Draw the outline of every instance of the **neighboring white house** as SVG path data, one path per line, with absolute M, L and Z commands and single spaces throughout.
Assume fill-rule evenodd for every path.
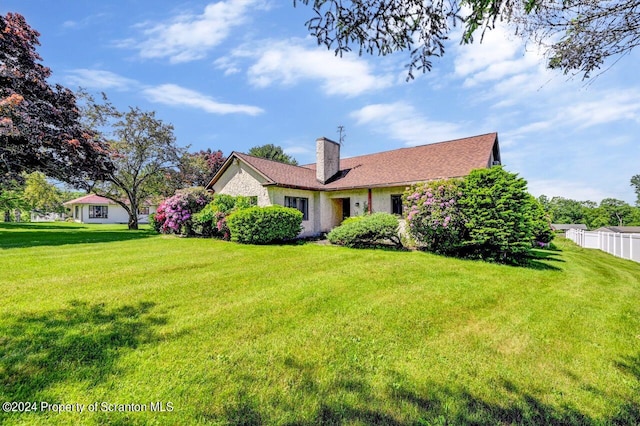
M 30 222 L 47 222 L 62 221 L 66 219 L 65 215 L 61 213 L 47 212 L 43 212 L 32 210 L 30 213 Z
M 117 224 L 120 223 L 128 223 L 128 213 L 122 206 L 107 198 L 93 194 L 89 194 L 62 204 L 69 210 L 68 216 L 72 218 L 75 222 L 86 223 Z M 138 223 L 149 223 L 149 214 L 156 212 L 157 206 L 144 203 L 140 208 L 138 212 Z
M 340 145 L 326 138 L 319 138 L 316 142 L 316 153 L 317 163 L 303 166 L 294 166 L 235 152 L 230 155 L 222 167 L 207 185 L 207 189 L 223 194 L 256 197 L 258 206 L 279 205 L 297 208 L 303 213 L 303 230 L 299 236 L 310 236 L 329 231 L 341 223 L 344 218 L 366 212 L 385 212 L 402 215 L 402 194 L 410 184 L 437 179 L 467 176 L 473 169 L 485 168 L 500 164 L 500 154 L 497 132 L 484 135 L 342 159 L 340 157 Z

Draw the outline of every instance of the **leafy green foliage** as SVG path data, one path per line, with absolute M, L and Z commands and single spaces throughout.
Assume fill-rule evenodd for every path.
M 226 158 L 220 150 L 214 151 L 207 149 L 193 153 L 189 152 L 184 152 L 179 157 L 177 168 L 167 170 L 165 173 L 166 178 L 158 183 L 157 192 L 168 195 L 172 194 L 178 189 L 186 187 L 195 187 L 200 186 L 205 187 L 209 183 L 211 179 L 224 163 Z
M 640 206 L 636 207 L 630 205 L 624 201 L 611 198 L 605 198 L 598 204 L 592 201 L 578 201 L 561 197 L 554 197 L 549 200 L 545 195 L 538 198 L 545 210 L 550 217 L 551 223 L 566 224 L 586 224 L 589 229 L 594 229 L 605 226 L 615 226 L 636 225 L 640 224 Z
M 32 210 L 39 210 L 47 212 L 56 212 L 61 213 L 65 211 L 62 205 L 63 192 L 54 185 L 48 182 L 46 176 L 40 172 L 33 172 L 25 177 L 24 199 L 29 205 Z
M 128 229 L 138 229 L 138 209 L 144 200 L 151 196 L 162 194 L 161 188 L 166 187 L 165 179 L 178 165 L 181 157 L 185 154 L 186 150 L 177 146 L 172 126 L 155 117 L 154 111 L 143 111 L 136 107 L 124 112 L 118 111 L 104 96 L 103 103 L 98 103 L 89 94 L 82 94 L 86 102 L 83 113 L 85 121 L 94 128 L 104 130 L 104 134 L 109 140 L 109 153 L 115 169 L 102 179 L 83 183 L 84 188 L 114 201 L 126 210 L 129 216 Z
M 562 69 L 566 73 L 573 72 L 582 73 L 586 79 L 591 72 L 601 67 L 606 59 L 619 57 L 632 51 L 638 44 L 640 17 L 637 0 L 622 0 L 614 2 L 579 0 L 555 1 L 533 0 L 455 0 L 435 1 L 413 0 L 394 1 L 374 0 L 294 0 L 294 6 L 298 3 L 312 6 L 313 14 L 306 24 L 311 35 L 317 39 L 317 43 L 333 50 L 338 55 L 354 50 L 374 55 L 388 55 L 399 51 L 409 53 L 407 80 L 413 78 L 414 70 L 430 71 L 433 57 L 441 57 L 445 52 L 445 44 L 456 32 L 453 28 L 462 27 L 460 42 L 473 43 L 476 32 L 481 32 L 480 41 L 485 31 L 495 28 L 496 23 L 505 21 L 514 24 L 514 33 L 534 42 L 545 51 L 549 67 Z
M 532 231 L 534 242 L 546 244 L 551 242 L 555 235 L 551 227 L 550 217 L 545 211 L 541 203 L 532 196 L 529 198 L 532 226 Z
M 279 146 L 276 146 L 272 144 L 267 144 L 265 145 L 252 147 L 247 154 L 254 156 L 293 165 L 298 165 L 297 160 L 285 153 L 283 149 Z
M 632 186 L 634 187 L 634 190 L 636 194 L 636 206 L 640 208 L 640 174 L 633 176 L 630 181 Z
M 234 241 L 247 244 L 266 244 L 295 239 L 302 229 L 301 225 L 303 216 L 302 212 L 296 209 L 276 205 L 265 207 L 252 207 L 239 210 L 227 217 L 227 222 L 231 235 L 231 240 Z
M 0 211 L 4 212 L 4 222 L 10 222 L 14 216 L 14 211 L 28 210 L 29 207 L 24 198 L 24 183 L 23 179 L 13 179 L 9 180 L 0 180 Z
M 553 237 L 548 218 L 541 205 L 526 190 L 526 181 L 500 167 L 473 170 L 465 179 L 436 181 L 414 185 L 405 192 L 404 201 L 407 213 L 407 222 L 409 233 L 420 247 L 432 252 L 513 264 L 523 264 L 528 262 L 533 241 L 548 243 Z
M 386 243 L 390 241 L 397 246 L 401 246 L 401 242 L 398 233 L 398 220 L 393 214 L 378 212 L 370 215 L 358 216 L 345 220 L 340 226 L 335 228 L 328 234 L 327 238 L 332 244 L 343 245 L 349 247 L 366 247 Z
M 203 236 L 221 238 L 226 240 L 230 240 L 230 231 L 226 221 L 227 216 L 235 211 L 251 207 L 251 198 L 243 196 L 233 196 L 225 194 L 216 194 L 211 202 L 203 209 L 193 216 L 193 220 L 195 232 Z
M 507 172 L 500 165 L 487 169 L 475 169 L 464 179 L 462 187 L 463 196 L 459 201 L 461 213 L 464 217 L 466 230 L 464 241 L 461 248 L 463 256 L 505 263 L 523 264 L 527 262 L 533 236 L 533 229 L 531 217 L 529 213 L 530 206 L 529 195 L 526 190 L 526 181 L 515 174 Z
M 463 195 L 460 186 L 462 181 L 451 179 L 449 180 L 440 180 L 412 185 L 404 195 L 404 205 L 407 212 L 407 222 L 410 234 L 425 249 L 437 253 L 454 253 L 458 250 L 464 235 L 465 230 L 464 221 L 457 200 Z

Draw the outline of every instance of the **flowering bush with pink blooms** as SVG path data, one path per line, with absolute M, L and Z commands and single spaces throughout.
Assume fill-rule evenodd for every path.
M 176 191 L 175 195 L 163 201 L 158 207 L 153 219 L 154 228 L 163 233 L 171 233 L 189 235 L 193 235 L 193 215 L 201 210 L 208 204 L 211 199 L 211 195 L 202 187 L 189 188 Z
M 408 230 L 411 236 L 425 249 L 433 252 L 446 254 L 455 252 L 462 241 L 465 228 L 461 213 L 457 202 L 462 195 L 458 180 L 451 179 L 415 184 L 408 189 L 404 196 L 404 205 L 407 216 L 406 221 Z

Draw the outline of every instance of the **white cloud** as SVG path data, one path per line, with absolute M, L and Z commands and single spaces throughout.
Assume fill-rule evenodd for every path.
M 104 90 L 108 89 L 123 90 L 128 90 L 139 85 L 139 83 L 135 80 L 124 77 L 109 71 L 102 70 L 80 69 L 76 69 L 69 72 L 65 79 L 68 84 L 74 86 L 79 86 L 87 89 Z
M 602 93 L 598 91 L 594 93 L 595 97 L 590 100 L 567 106 L 565 113 L 563 118 L 567 121 L 574 123 L 582 128 L 586 128 L 597 125 L 609 123 L 622 120 L 632 120 L 640 123 L 640 91 L 632 89 L 625 90 L 609 91 Z
M 388 137 L 401 141 L 408 146 L 412 146 L 448 140 L 470 135 L 457 123 L 436 121 L 430 120 L 422 115 L 412 106 L 403 102 L 385 104 L 372 104 L 351 113 L 351 117 L 355 119 L 357 125 L 371 125 L 374 131 L 384 134 Z
M 364 59 L 347 55 L 340 57 L 322 47 L 313 46 L 310 40 L 304 41 L 297 38 L 277 41 L 267 41 L 259 47 L 236 49 L 231 55 L 236 59 L 249 58 L 255 61 L 248 69 L 247 73 L 249 81 L 255 87 L 263 88 L 275 85 L 293 86 L 305 81 L 315 81 L 319 82 L 323 91 L 329 95 L 337 95 L 354 96 L 391 86 L 394 81 L 393 75 L 375 75 L 369 64 Z M 217 66 L 229 72 L 234 72 L 237 68 L 237 62 L 227 58 L 216 61 Z
M 592 201 L 599 202 L 604 198 L 612 197 L 611 188 L 602 189 L 593 187 L 593 185 L 588 183 L 580 183 L 573 181 L 569 181 L 554 179 L 533 179 L 528 182 L 528 191 L 537 197 L 544 194 L 550 198 L 557 196 L 580 201 Z
M 185 106 L 200 109 L 206 112 L 216 114 L 245 114 L 253 116 L 263 113 L 263 109 L 256 106 L 237 104 L 220 103 L 212 98 L 195 91 L 172 84 L 163 84 L 163 85 L 146 88 L 143 91 L 150 101 L 176 106 Z
M 232 29 L 246 23 L 248 14 L 258 8 L 267 8 L 266 3 L 262 0 L 226 0 L 207 4 L 202 14 L 182 14 L 167 22 L 152 24 L 148 23 L 140 24 L 144 40 L 137 42 L 130 40 L 123 41 L 122 46 L 133 47 L 139 50 L 141 58 L 169 58 L 170 62 L 175 63 L 187 62 L 204 58 L 211 49 L 218 45 L 228 37 Z

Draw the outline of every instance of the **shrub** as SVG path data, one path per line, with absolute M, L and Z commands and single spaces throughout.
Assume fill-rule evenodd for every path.
M 230 232 L 226 223 L 226 219 L 228 215 L 235 211 L 251 207 L 251 197 L 239 196 L 232 196 L 225 194 L 216 194 L 211 202 L 193 217 L 194 228 L 197 233 L 203 236 L 212 237 L 216 237 L 229 240 L 230 236 Z
M 197 213 L 193 215 L 193 229 L 196 234 L 207 237 L 211 237 L 216 236 L 217 232 L 215 227 L 217 211 L 217 207 L 211 202 L 202 209 L 202 210 Z
M 530 211 L 532 224 L 533 244 L 541 243 L 546 246 L 551 242 L 555 235 L 555 234 L 551 227 L 550 218 L 539 201 L 532 196 L 531 195 L 529 200 L 530 204 Z
M 242 243 L 253 244 L 268 244 L 270 243 L 295 239 L 302 229 L 301 225 L 303 216 L 302 212 L 296 209 L 275 205 L 266 207 L 252 207 L 238 210 L 228 216 L 226 222 L 231 234 L 231 240 Z
M 463 239 L 465 230 L 463 218 L 457 201 L 462 195 L 459 180 L 449 179 L 417 184 L 412 185 L 404 194 L 404 205 L 407 212 L 407 226 L 410 236 L 417 241 L 422 248 L 436 253 L 449 254 L 455 253 L 459 249 Z
M 192 216 L 204 208 L 211 199 L 210 195 L 203 187 L 196 187 L 176 191 L 175 195 L 165 200 L 159 205 L 154 218 L 160 225 L 160 231 L 164 233 L 171 233 L 193 235 L 193 225 Z
M 344 221 L 341 226 L 335 228 L 328 234 L 327 238 L 331 243 L 351 247 L 361 247 L 372 246 L 390 241 L 397 246 L 401 246 L 400 238 L 398 234 L 398 220 L 394 215 L 386 213 L 374 213 L 374 214 L 350 218 Z
M 465 221 L 465 233 L 461 254 L 466 257 L 477 258 L 504 263 L 522 264 L 527 262 L 533 236 L 533 228 L 530 211 L 530 196 L 526 190 L 526 181 L 515 174 L 507 172 L 500 165 L 489 169 L 474 169 L 463 182 L 462 189 L 463 196 L 459 200 L 460 210 Z
M 162 220 L 161 220 L 163 216 L 158 214 L 156 211 L 155 213 L 151 213 L 149 216 L 149 220 L 150 224 L 154 230 L 156 232 L 160 233 L 161 231 L 162 224 Z

